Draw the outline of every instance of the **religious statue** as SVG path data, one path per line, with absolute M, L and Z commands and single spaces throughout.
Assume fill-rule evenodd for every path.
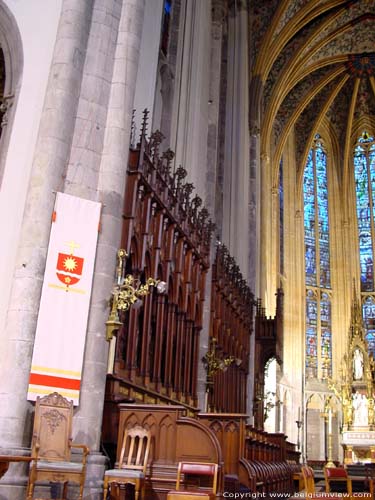
M 356 348 L 353 355 L 353 376 L 354 380 L 361 380 L 363 377 L 363 354 L 359 348 Z
M 342 404 L 344 416 L 344 424 L 351 426 L 353 423 L 353 411 L 352 400 L 351 396 L 349 392 L 349 388 L 347 386 L 343 388 L 342 395 Z
M 368 426 L 368 406 L 367 397 L 363 394 L 358 393 L 360 392 L 356 392 L 353 396 L 354 423 L 355 426 Z

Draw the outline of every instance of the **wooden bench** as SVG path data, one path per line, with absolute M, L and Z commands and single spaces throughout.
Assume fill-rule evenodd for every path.
M 27 456 L 5 455 L 0 455 L 0 479 L 6 473 L 8 469 L 11 462 L 29 462 L 34 459 L 31 458 L 33 457 Z

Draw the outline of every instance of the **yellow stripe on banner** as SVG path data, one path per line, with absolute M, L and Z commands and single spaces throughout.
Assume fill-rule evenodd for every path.
M 51 283 L 47 285 L 52 288 L 64 290 L 66 292 L 72 292 L 82 294 L 86 294 L 86 290 L 73 288 L 65 286 L 58 285 L 56 284 L 51 284 Z
M 69 375 L 73 377 L 81 378 L 81 372 L 79 372 L 68 370 L 51 368 L 34 365 L 30 368 L 32 372 L 38 372 L 47 373 L 60 374 Z
M 57 392 L 61 395 L 65 397 L 69 397 L 78 400 L 79 392 L 80 391 L 71 392 L 65 391 L 60 388 L 55 388 L 51 387 L 44 389 L 41 387 L 37 387 L 29 386 L 28 391 L 29 393 L 38 394 L 50 394 L 53 392 Z

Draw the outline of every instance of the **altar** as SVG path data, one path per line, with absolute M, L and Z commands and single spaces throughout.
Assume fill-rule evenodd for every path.
M 353 430 L 351 431 L 346 431 L 342 433 L 342 443 L 344 450 L 344 461 L 346 464 L 359 463 L 375 463 L 375 431 L 357 431 Z
M 330 385 L 341 402 L 342 410 L 342 443 L 344 454 L 344 464 L 363 463 L 375 463 L 375 432 L 374 409 L 375 377 L 375 364 L 373 356 L 369 353 L 368 346 L 365 336 L 366 331 L 363 324 L 361 307 L 359 301 L 354 299 L 352 306 L 351 322 L 346 353 L 342 360 L 340 374 L 340 383 Z

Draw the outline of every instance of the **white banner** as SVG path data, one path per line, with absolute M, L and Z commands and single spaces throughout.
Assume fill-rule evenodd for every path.
M 42 396 L 55 391 L 72 400 L 78 406 L 89 307 L 101 209 L 102 204 L 57 192 L 53 218 L 38 318 L 28 392 L 28 400 L 35 400 L 38 395 Z

